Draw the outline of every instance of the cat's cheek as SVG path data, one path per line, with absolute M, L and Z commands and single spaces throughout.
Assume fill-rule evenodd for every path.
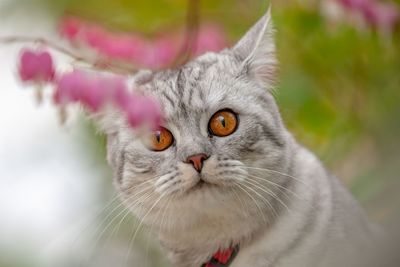
M 219 170 L 217 156 L 214 155 L 212 156 L 204 162 L 204 165 L 202 171 L 202 178 L 207 182 L 213 183 L 217 183 L 218 182 Z
M 198 183 L 200 179 L 199 175 L 197 173 L 191 165 L 183 163 L 179 163 L 177 167 L 178 167 L 178 169 L 181 173 L 181 182 L 182 180 L 181 186 L 181 190 L 183 191 L 187 191 Z
M 205 176 L 209 176 L 216 175 L 217 173 L 218 164 L 218 160 L 216 155 L 213 155 L 207 159 L 204 163 L 202 171 L 202 174 Z
M 109 165 L 113 167 L 117 166 L 118 163 L 117 162 L 118 143 L 119 143 L 118 135 L 119 134 L 115 133 L 107 136 L 106 144 L 107 152 L 107 161 Z

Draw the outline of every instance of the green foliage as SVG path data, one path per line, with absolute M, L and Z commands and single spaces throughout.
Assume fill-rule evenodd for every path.
M 372 200 L 374 195 L 362 193 L 374 191 L 376 196 L 382 193 L 383 189 L 371 181 L 370 174 L 379 171 L 382 162 L 390 166 L 397 166 L 398 158 L 396 152 L 400 146 L 397 137 L 400 132 L 400 124 L 397 116 L 400 112 L 400 51 L 400 43 L 398 31 L 391 37 L 383 36 L 371 29 L 360 31 L 347 24 L 331 25 L 320 13 L 316 4 L 302 5 L 295 1 L 287 1 L 274 3 L 273 15 L 277 32 L 278 55 L 280 62 L 280 82 L 276 91 L 276 96 L 285 120 L 289 128 L 301 142 L 312 149 L 348 183 L 359 197 L 366 195 Z M 82 16 L 119 30 L 128 31 L 139 31 L 150 35 L 167 27 L 184 26 L 185 21 L 186 1 L 182 0 L 135 1 L 123 0 L 89 0 L 85 1 L 69 0 L 67 4 L 67 13 Z M 205 21 L 216 21 L 223 25 L 234 41 L 267 9 L 267 3 L 258 0 L 238 1 L 221 1 L 203 0 L 201 4 L 201 18 Z M 348 170 L 343 167 L 351 161 L 360 162 Z M 391 178 L 393 173 L 388 173 L 384 181 Z M 369 190 L 368 185 L 376 190 Z M 368 151 L 364 151 L 367 143 Z

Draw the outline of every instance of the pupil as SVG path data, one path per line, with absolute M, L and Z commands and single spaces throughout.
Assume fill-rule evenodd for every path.
M 156 135 L 156 139 L 159 144 L 161 140 L 161 136 L 160 132 L 157 132 Z
M 223 116 L 219 116 L 219 118 L 218 118 L 222 126 L 225 128 L 226 126 L 225 118 Z

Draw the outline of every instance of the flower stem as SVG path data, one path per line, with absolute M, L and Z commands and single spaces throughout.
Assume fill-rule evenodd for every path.
M 7 44 L 30 43 L 34 43 L 44 45 L 54 50 L 71 58 L 76 62 L 84 63 L 96 69 L 100 69 L 104 70 L 105 69 L 112 72 L 121 74 L 128 74 L 126 73 L 132 74 L 137 71 L 137 69 L 126 65 L 115 63 L 105 59 L 101 59 L 93 60 L 80 56 L 70 51 L 57 43 L 44 38 L 39 37 L 21 36 L 16 35 L 14 36 L 0 36 L 0 44 Z

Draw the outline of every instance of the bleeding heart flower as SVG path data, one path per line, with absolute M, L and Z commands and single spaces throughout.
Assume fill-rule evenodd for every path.
M 345 7 L 355 9 L 359 9 L 366 5 L 370 4 L 372 2 L 369 0 L 339 0 Z
M 76 38 L 79 33 L 81 29 L 82 25 L 81 21 L 78 19 L 74 18 L 70 17 L 72 18 L 67 18 L 62 21 L 59 28 L 61 35 L 66 38 L 70 40 L 72 40 Z
M 39 50 L 35 51 L 36 50 L 25 49 L 22 53 L 20 58 L 19 71 L 20 78 L 24 81 L 44 82 L 42 81 L 48 82 L 53 81 L 55 75 L 55 71 L 52 58 L 48 51 L 43 50 Z
M 126 83 L 123 79 L 118 77 L 113 82 L 112 86 L 110 86 L 110 94 L 111 102 L 122 110 L 126 110 L 130 103 L 132 97 L 130 93 L 127 88 Z
M 56 90 L 54 94 L 54 100 L 56 104 L 63 106 L 68 103 L 73 102 L 77 102 L 88 108 L 91 112 L 96 112 L 106 105 L 111 104 L 120 110 L 126 115 L 128 123 L 135 128 L 147 123 L 152 127 L 158 126 L 161 121 L 161 114 L 159 106 L 153 99 L 146 97 L 132 94 L 128 90 L 125 79 L 119 76 L 95 74 L 75 69 L 71 72 L 62 74 L 56 81 Z
M 399 6 L 394 3 L 385 3 L 379 2 L 375 0 L 336 0 L 347 10 L 360 14 L 365 21 L 365 22 L 381 31 L 385 33 L 393 31 L 400 18 Z
M 99 76 L 86 72 L 79 70 L 75 70 L 71 72 L 63 74 L 56 82 L 56 89 L 54 99 L 57 104 L 65 104 L 69 102 L 79 102 L 86 107 L 93 111 L 98 111 L 104 104 L 106 100 L 107 94 L 104 82 Z
M 197 40 L 196 50 L 196 54 L 202 54 L 209 51 L 217 52 L 224 48 L 227 44 L 226 37 L 222 29 L 215 25 L 206 25 L 201 28 L 198 35 Z
M 153 69 L 157 69 L 168 66 L 174 62 L 182 48 L 181 32 L 175 31 L 165 33 L 151 40 L 138 33 L 123 34 L 110 31 L 105 28 L 95 24 L 86 22 L 77 18 L 66 18 L 61 24 L 60 30 L 64 37 L 72 41 L 78 41 L 78 43 L 85 45 L 95 50 L 101 54 L 109 58 L 121 60 L 136 67 L 137 65 Z M 197 39 L 197 44 L 193 46 L 196 50 L 191 52 L 196 55 L 209 51 L 218 51 L 225 47 L 227 43 L 225 33 L 218 27 L 210 24 L 200 27 Z
M 147 97 L 139 96 L 132 96 L 130 99 L 129 104 L 126 108 L 125 111 L 129 125 L 134 128 L 142 125 L 148 123 L 152 129 L 156 129 L 160 125 L 162 120 L 160 106 L 152 99 Z
M 86 89 L 83 88 L 86 86 L 86 77 L 83 72 L 78 70 L 74 70 L 74 71 L 67 73 L 62 74 L 56 81 L 56 87 L 55 91 L 54 96 L 55 103 L 63 105 L 69 102 L 76 102 L 80 100 L 82 91 Z
M 377 27 L 382 30 L 387 31 L 392 31 L 396 23 L 400 17 L 399 9 L 397 5 L 388 3 L 382 4 L 384 3 L 375 3 L 370 5 L 366 5 L 363 10 L 364 11 L 364 15 L 367 21 L 371 24 Z
M 92 72 L 75 69 L 72 71 L 58 74 L 56 79 L 52 58 L 47 51 L 39 50 L 38 51 L 26 49 L 21 54 L 19 69 L 19 73 L 23 81 L 43 82 L 44 81 L 49 82 L 56 88 L 53 95 L 54 103 L 60 106 L 61 113 L 63 118 L 65 117 L 65 106 L 70 103 L 79 103 L 85 107 L 91 112 L 97 112 L 107 105 L 111 105 L 120 110 L 125 116 L 130 126 L 135 127 L 139 127 L 144 124 L 155 129 L 161 122 L 161 113 L 160 108 L 156 102 L 152 99 L 144 96 L 132 94 L 128 89 L 125 78 L 121 76 L 101 73 Z M 124 54 L 127 50 L 123 47 L 118 53 Z
M 89 109 L 94 112 L 99 111 L 104 105 L 107 100 L 107 96 L 104 86 L 103 88 L 101 82 L 99 79 L 91 77 L 86 81 L 86 85 L 83 88 L 82 93 L 81 91 L 79 102 Z

